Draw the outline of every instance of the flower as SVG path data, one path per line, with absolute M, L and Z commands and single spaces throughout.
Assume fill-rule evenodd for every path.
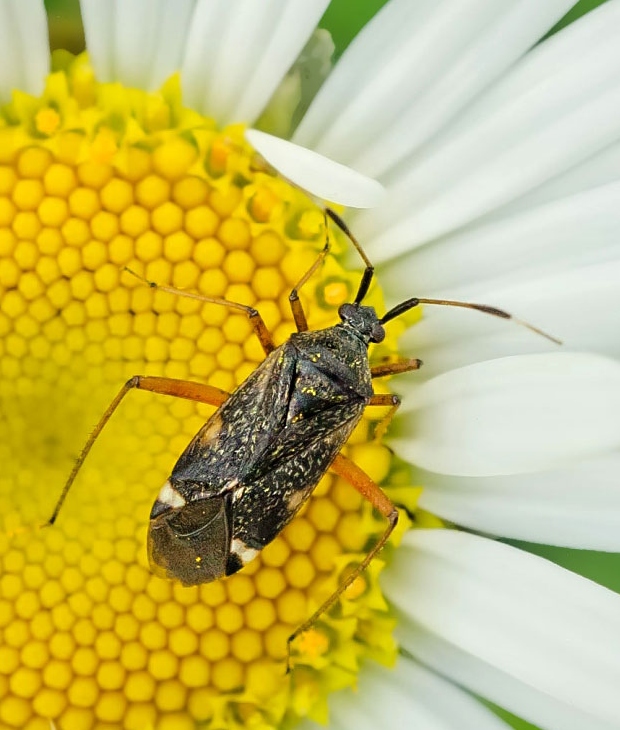
M 378 209 L 347 217 L 372 259 L 381 262 L 380 280 L 394 302 L 416 293 L 491 302 L 566 338 L 572 352 L 550 352 L 546 342 L 474 313 L 432 310 L 403 339 L 404 347 L 425 360 L 425 370 L 404 378 L 405 410 L 390 432 L 395 451 L 413 463 L 423 490 L 417 517 L 432 526 L 431 513 L 478 533 L 577 547 L 617 550 L 617 414 L 620 371 L 617 362 L 618 247 L 614 227 L 617 186 L 617 28 L 620 3 L 615 0 L 530 50 L 572 4 L 563 0 L 498 4 L 473 0 L 426 5 L 393 0 L 360 35 L 317 93 L 292 139 L 384 182 L 388 200 Z M 0 211 L 16 236 L 4 234 L 3 324 L 3 398 L 14 435 L 4 443 L 3 462 L 22 465 L 2 478 L 3 499 L 17 502 L 24 522 L 40 516 L 36 500 L 26 506 L 19 493 L 41 483 L 41 462 L 48 460 L 45 479 L 62 484 L 58 454 L 77 427 L 66 420 L 67 407 L 81 423 L 99 397 L 96 378 L 121 379 L 145 353 L 169 375 L 180 374 L 201 328 L 178 335 L 178 315 L 196 315 L 189 302 L 158 299 L 155 319 L 151 290 L 117 282 L 118 265 L 156 261 L 146 276 L 181 286 L 195 286 L 202 272 L 173 259 L 186 244 L 179 221 L 208 194 L 198 183 L 175 185 L 207 158 L 209 202 L 221 217 L 240 210 L 232 185 L 217 186 L 218 173 L 251 180 L 242 203 L 250 228 L 283 204 L 295 212 L 296 239 L 320 245 L 312 210 L 278 180 L 253 177 L 233 127 L 223 136 L 206 126 L 187 146 L 177 131 L 196 128 L 199 113 L 214 115 L 218 123 L 255 123 L 326 6 L 325 1 L 269 5 L 170 4 L 144 16 L 138 3 L 83 3 L 87 43 L 102 96 L 85 61 L 62 62 L 40 96 L 46 65 L 41 12 L 22 27 L 39 40 L 27 51 L 7 34 L 7 83 L 38 95 L 15 95 L 2 132 L 23 176 L 3 178 L 13 202 Z M 457 529 L 417 529 L 405 534 L 382 583 L 399 616 L 398 638 L 406 651 L 395 671 L 364 669 L 359 694 L 334 698 L 332 715 L 339 728 L 385 721 L 386 712 L 443 727 L 504 727 L 499 719 L 458 685 L 547 728 L 618 726 L 618 596 L 526 551 Z M 21 532 L 4 545 L 0 624 L 3 630 L 4 683 L 11 692 L 0 711 L 1 721 L 24 724 L 34 714 L 57 717 L 59 726 L 88 726 L 94 719 L 133 726 L 155 690 L 166 721 L 182 728 L 185 693 L 176 676 L 196 678 L 183 606 L 196 597 L 143 577 L 127 487 L 145 503 L 159 452 L 178 439 L 171 413 L 195 426 L 198 414 L 182 402 L 172 407 L 129 405 L 119 445 L 129 471 L 110 475 L 104 442 L 90 482 L 128 508 L 125 515 L 82 497 L 91 524 L 105 527 L 96 540 L 69 514 L 61 539 L 51 530 L 41 540 Z M 248 371 L 238 356 L 247 334 L 239 320 L 225 330 L 237 349 L 218 338 L 216 309 L 211 310 L 213 360 L 234 365 L 214 379 L 228 388 Z M 235 255 L 225 281 L 214 272 L 204 284 L 246 297 L 252 261 Z M 300 675 L 294 696 L 298 716 L 313 704 L 313 672 Z M 126 94 L 117 84 L 155 90 L 179 67 L 184 108 L 173 79 L 160 94 Z M 124 578 L 141 600 L 147 631 L 131 622 Z M 213 695 L 191 696 L 190 707 L 208 707 L 212 723 L 227 721 Z M 125 708 L 122 697 L 127 657 L 136 662 L 133 707 Z M 263 112 L 265 125 L 299 90 L 292 75 L 278 93 L 280 106 Z M 42 300 L 56 280 L 55 294 L 65 327 L 57 324 Z M 148 672 L 142 667 L 137 634 L 153 643 Z M 112 159 L 131 189 L 101 172 Z M 229 245 L 243 252 L 244 233 L 235 222 Z M 200 596 L 217 613 L 218 583 Z M 259 667 L 256 686 L 282 686 Z M 334 268 L 335 292 L 348 288 L 347 274 Z M 335 618 L 335 635 L 346 636 L 347 612 Z M 243 696 L 235 708 L 241 722 L 251 703 Z M 222 619 L 233 642 L 235 610 Z M 36 466 L 23 470 L 29 451 L 41 455 Z M 368 611 L 381 603 L 373 582 Z M 369 636 L 368 645 L 386 653 L 390 648 Z M 38 379 L 30 372 L 32 358 L 43 364 Z M 125 632 L 131 651 L 119 647 L 118 634 Z M 351 647 L 338 661 L 357 663 Z M 330 675 L 327 685 L 345 684 L 341 674 Z M 80 166 L 75 178 L 63 168 L 69 163 Z M 65 414 L 60 422 L 50 420 L 55 408 Z M 14 63 L 18 49 L 29 63 Z M 47 438 L 44 451 L 32 433 Z M 85 558 L 83 540 L 93 545 Z

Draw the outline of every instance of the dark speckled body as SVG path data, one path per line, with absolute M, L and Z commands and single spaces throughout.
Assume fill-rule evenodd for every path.
M 235 491 L 240 494 L 233 506 L 233 535 L 250 547 L 260 549 L 270 542 L 291 519 L 324 473 L 360 419 L 372 392 L 366 345 L 342 325 L 325 330 L 295 334 L 284 344 L 271 353 L 257 369 L 231 396 L 194 438 L 173 469 L 171 482 L 183 494 L 198 486 L 216 493 L 232 481 L 236 483 Z M 208 436 L 213 423 L 219 425 L 216 438 Z M 289 509 L 292 501 L 296 506 L 294 510 Z
M 165 545 L 164 531 L 159 533 L 161 545 L 157 544 L 157 525 L 152 521 L 152 557 L 170 576 L 192 584 L 204 582 L 236 571 L 279 534 L 307 499 L 361 418 L 372 393 L 371 376 L 367 352 L 368 338 L 344 321 L 328 329 L 293 334 L 288 341 L 269 354 L 265 360 L 213 415 L 192 440 L 172 471 L 169 483 L 188 505 L 177 511 L 177 526 L 168 518 L 175 532 L 175 540 Z M 183 542 L 189 555 L 179 556 Z M 176 566 L 169 560 L 174 555 Z

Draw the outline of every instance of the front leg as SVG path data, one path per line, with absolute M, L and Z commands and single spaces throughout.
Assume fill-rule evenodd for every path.
M 400 374 L 411 371 L 418 370 L 423 364 L 421 360 L 416 358 L 405 359 L 378 365 L 371 367 L 371 378 L 385 377 L 391 375 Z

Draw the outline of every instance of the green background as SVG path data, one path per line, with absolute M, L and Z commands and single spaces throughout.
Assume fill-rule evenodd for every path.
M 581 550 L 572 550 L 512 541 L 512 544 L 548 559 L 620 593 L 620 555 Z M 339 56 L 367 21 L 385 4 L 387 0 L 333 0 L 319 25 L 330 31 L 336 45 L 336 55 Z M 47 0 L 46 4 L 50 18 L 50 35 L 52 48 L 66 48 L 76 53 L 83 49 L 84 43 L 77 0 Z M 555 32 L 608 0 L 580 0 L 573 8 L 548 34 Z M 536 730 L 534 726 L 494 706 L 494 711 L 518 730 Z
M 357 33 L 372 16 L 385 4 L 388 0 L 332 0 L 320 24 L 324 28 L 329 30 L 336 45 L 336 54 L 340 55 Z M 78 0 L 46 0 L 45 4 L 50 18 L 50 33 L 52 48 L 67 48 L 75 52 L 82 50 L 84 46 Z M 579 0 L 572 9 L 550 32 L 553 33 L 607 0 Z

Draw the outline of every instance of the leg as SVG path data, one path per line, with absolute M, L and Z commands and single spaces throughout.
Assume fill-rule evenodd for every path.
M 388 520 L 388 526 L 377 542 L 360 563 L 343 581 L 336 590 L 289 638 L 287 642 L 287 672 L 290 671 L 290 655 L 291 643 L 300 635 L 311 627 L 338 599 L 345 590 L 362 573 L 385 544 L 396 525 L 398 520 L 398 511 L 394 505 L 376 484 L 359 467 L 342 455 L 338 455 L 332 464 L 331 468 L 335 473 L 344 478 Z
M 176 295 L 185 297 L 208 303 L 220 304 L 229 308 L 244 312 L 248 317 L 257 336 L 266 354 L 268 354 L 275 349 L 275 344 L 270 333 L 265 324 L 259 312 L 252 307 L 220 298 L 211 297 L 193 292 L 181 290 L 167 285 L 159 285 L 144 278 L 127 267 L 123 269 L 152 288 L 156 289 Z
M 46 524 L 53 525 L 56 520 L 68 493 L 77 475 L 96 440 L 106 424 L 127 393 L 135 388 L 219 406 L 228 398 L 228 393 L 212 386 L 193 382 L 162 377 L 133 376 L 121 389 L 106 410 L 90 435 L 79 456 L 63 489 L 50 518 Z
M 386 394 L 373 394 L 368 406 L 390 406 L 390 409 L 375 429 L 374 438 L 377 442 L 383 438 L 401 402 L 399 397 Z M 423 362 L 418 359 L 407 359 L 391 363 L 375 366 L 371 368 L 371 375 L 373 378 L 402 373 L 419 369 Z
M 331 219 L 350 240 L 358 252 L 365 264 L 365 268 L 355 300 L 355 304 L 360 304 L 368 291 L 372 279 L 374 274 L 374 268 L 360 244 L 342 218 L 334 211 L 328 207 L 324 207 L 324 214 Z M 312 201 L 316 202 L 315 197 L 297 184 L 284 176 L 271 166 L 269 162 L 258 153 L 254 158 L 253 164 L 257 170 L 274 174 L 279 176 L 289 184 L 303 193 Z M 304 324 L 305 318 L 302 311 L 299 316 L 294 312 L 294 317 L 299 331 L 303 331 L 307 330 L 307 324 L 304 330 L 299 327 L 299 323 Z
M 423 364 L 421 360 L 415 358 L 413 359 L 406 359 L 395 362 L 391 362 L 371 367 L 371 378 L 383 377 L 396 374 L 400 374 L 419 369 Z
M 298 332 L 304 332 L 308 330 L 308 326 L 307 321 L 303 307 L 299 298 L 298 293 L 301 288 L 316 271 L 323 262 L 330 248 L 329 240 L 327 239 L 325 245 L 318 258 L 293 289 L 289 296 L 289 300 L 294 319 Z
M 377 425 L 374 432 L 374 441 L 379 442 L 385 434 L 397 410 L 401 404 L 400 396 L 388 394 L 373 394 L 367 406 L 388 406 L 390 409 Z
M 327 218 L 330 218 L 351 241 L 366 265 L 355 299 L 356 304 L 360 304 L 367 293 L 374 274 L 374 268 L 361 246 L 343 219 L 330 208 L 324 208 L 327 243 L 317 261 L 304 276 L 290 294 L 289 299 L 298 331 L 307 331 L 308 327 L 306 318 L 298 296 L 298 291 L 307 281 L 321 264 L 329 250 L 328 225 Z

